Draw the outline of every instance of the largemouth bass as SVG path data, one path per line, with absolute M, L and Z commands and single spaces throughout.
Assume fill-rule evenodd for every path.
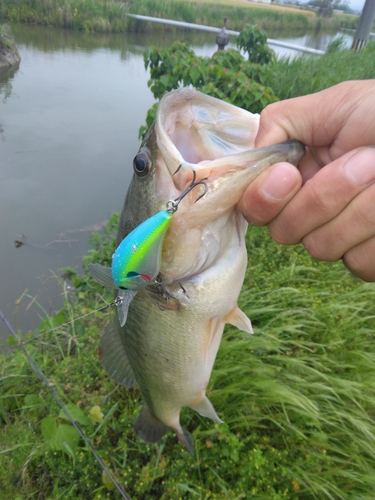
M 236 206 L 247 185 L 274 162 L 287 161 L 296 165 L 306 151 L 301 143 L 293 141 L 261 149 L 252 149 L 259 124 L 259 116 L 193 90 L 185 88 L 171 92 L 161 100 L 155 121 L 133 161 L 134 174 L 121 215 L 117 239 L 118 246 L 128 234 L 146 220 L 164 209 L 168 200 L 176 199 L 194 178 L 204 181 L 184 197 L 171 221 L 162 243 L 159 279 L 136 291 L 120 291 L 121 296 L 128 294 L 127 317 L 121 316 L 122 328 L 117 317 L 106 329 L 100 344 L 101 361 L 108 374 L 119 383 L 129 387 L 138 383 L 145 403 L 135 424 L 135 431 L 142 440 L 151 443 L 157 442 L 169 428 L 173 430 L 189 452 L 194 452 L 190 433 L 181 427 L 179 419 L 181 407 L 186 406 L 217 422 L 222 422 L 205 393 L 226 322 L 252 334 L 251 320 L 238 308 L 237 302 L 247 266 L 247 252 L 244 239 L 247 223 Z M 111 278 L 109 270 L 100 282 L 110 285 Z M 200 193 L 204 188 L 204 195 L 195 203 Z

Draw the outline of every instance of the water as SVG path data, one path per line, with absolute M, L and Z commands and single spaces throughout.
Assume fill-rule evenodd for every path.
M 61 287 L 56 279 L 62 267 L 70 267 L 81 273 L 81 260 L 90 248 L 89 233 L 105 221 L 113 211 L 121 209 L 132 172 L 132 160 L 139 147 L 138 132 L 154 99 L 147 86 L 148 74 L 144 69 L 143 52 L 146 45 L 167 46 L 177 39 L 185 39 L 199 55 L 211 55 L 216 47 L 211 33 L 94 35 L 34 26 L 14 25 L 12 29 L 22 58 L 20 67 L 14 74 L 0 81 L 0 308 L 14 326 L 26 332 L 36 328 L 45 314 L 58 310 L 62 305 Z M 9 333 L 0 321 L 0 339 Z M 16 249 L 14 240 L 22 240 L 26 244 Z M 303 44 L 302 40 L 287 38 L 293 43 Z M 317 48 L 326 48 L 315 45 L 308 38 L 308 44 Z M 295 53 L 284 49 L 278 49 L 279 53 Z M 231 40 L 230 46 L 235 47 L 235 41 Z

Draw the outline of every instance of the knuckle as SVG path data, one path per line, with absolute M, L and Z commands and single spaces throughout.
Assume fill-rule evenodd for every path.
M 322 217 L 330 216 L 332 213 L 336 213 L 338 204 L 337 196 L 337 192 L 332 185 L 332 190 L 330 190 L 322 197 L 322 188 L 316 183 L 309 179 L 306 183 L 306 187 L 308 187 L 310 192 L 309 196 L 312 201 L 311 211 L 314 211 L 315 216 L 319 218 Z
M 365 229 L 369 228 L 373 228 L 375 224 L 375 210 L 371 209 L 371 205 L 368 210 L 365 210 L 359 209 L 352 215 L 355 219 L 354 223 L 359 227 Z
M 344 265 L 349 269 L 349 271 L 353 274 L 357 276 L 363 272 L 363 271 L 360 259 L 359 260 L 357 255 L 355 251 L 349 251 L 344 255 L 343 260 Z
M 268 224 L 268 230 L 271 237 L 278 243 L 286 245 L 293 245 L 298 244 L 301 240 L 290 230 L 286 231 L 283 224 L 277 218 Z
M 303 237 L 302 243 L 306 250 L 314 259 L 322 261 L 322 260 L 332 262 L 338 260 L 340 256 L 333 255 L 330 251 L 330 246 L 326 243 L 324 239 L 318 237 L 312 234 L 310 234 L 304 238 Z
M 364 281 L 375 282 L 375 264 L 373 258 L 375 251 L 375 236 L 365 242 L 350 249 L 343 257 L 343 262 L 346 267 L 351 273 Z

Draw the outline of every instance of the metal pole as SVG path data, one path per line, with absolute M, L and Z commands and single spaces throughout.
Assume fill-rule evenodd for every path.
M 222 32 L 220 28 L 213 27 L 184 22 L 153 17 L 133 14 L 127 14 L 128 16 L 141 21 L 145 21 L 169 25 L 180 27 L 188 29 L 194 29 L 204 31 L 219 33 Z M 298 51 L 319 55 L 323 55 L 325 52 L 321 50 L 315 49 L 308 47 L 299 46 L 285 42 L 275 40 L 271 39 L 267 39 L 267 44 L 272 45 L 279 46 L 292 49 Z M 240 32 L 226 29 L 226 34 L 232 36 L 238 36 Z
M 352 46 L 352 50 L 357 51 L 364 49 L 367 43 L 370 32 L 374 21 L 375 15 L 375 0 L 366 0 L 366 1 L 361 14 L 355 36 Z

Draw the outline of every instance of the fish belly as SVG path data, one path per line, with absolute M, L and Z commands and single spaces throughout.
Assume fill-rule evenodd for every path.
M 126 352 L 146 403 L 154 415 L 166 425 L 174 429 L 178 428 L 180 410 L 183 406 L 196 407 L 205 399 L 205 392 L 220 343 L 226 318 L 236 306 L 246 267 L 247 255 L 244 243 L 237 239 L 225 255 L 221 256 L 214 266 L 180 284 L 168 285 L 168 291 L 177 301 L 177 309 L 162 311 L 152 299 L 143 297 L 135 297 L 131 305 L 127 322 L 122 332 Z

